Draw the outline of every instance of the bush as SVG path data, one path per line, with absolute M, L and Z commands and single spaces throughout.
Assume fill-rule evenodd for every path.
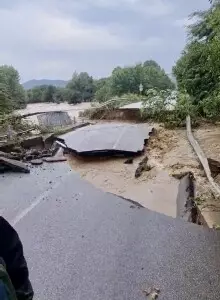
M 194 105 L 190 96 L 186 93 L 174 92 L 169 90 L 163 91 L 149 90 L 147 98 L 143 103 L 143 107 L 142 112 L 143 119 L 155 121 L 164 123 L 167 128 L 185 126 L 186 115 L 190 115 L 192 119 L 194 124 L 198 116 L 198 106 Z
M 204 117 L 211 121 L 215 122 L 220 120 L 220 91 L 219 91 L 208 97 L 201 102 L 200 107 L 203 112 Z

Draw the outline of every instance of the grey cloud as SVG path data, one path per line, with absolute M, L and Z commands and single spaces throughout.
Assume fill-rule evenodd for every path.
M 13 64 L 20 72 L 23 80 L 47 77 L 68 79 L 74 71 L 87 71 L 96 77 L 107 76 L 116 65 L 122 66 L 149 59 L 156 59 L 167 72 L 171 72 L 171 68 L 184 46 L 185 42 L 185 30 L 182 25 L 192 11 L 208 7 L 208 0 L 155 0 L 51 0 L 13 0 L 9 1 L 0 0 L 0 31 L 1 37 L 0 64 Z

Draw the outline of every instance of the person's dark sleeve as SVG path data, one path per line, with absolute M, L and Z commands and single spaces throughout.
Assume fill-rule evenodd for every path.
M 31 284 L 29 280 L 29 274 L 27 264 L 23 252 L 23 247 L 21 242 L 17 233 L 9 223 L 2 217 L 0 217 L 0 257 L 2 257 L 5 263 L 7 271 L 9 275 L 13 285 L 15 289 L 18 300 L 29 300 L 33 299 L 33 290 Z

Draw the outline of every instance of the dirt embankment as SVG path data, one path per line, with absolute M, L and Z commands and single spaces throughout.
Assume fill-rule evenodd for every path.
M 202 213 L 210 227 L 220 224 L 220 199 L 215 197 L 212 192 L 208 181 L 197 157 L 193 151 L 187 139 L 185 130 L 167 130 L 163 128 L 159 128 L 156 137 L 151 140 L 149 145 L 150 151 L 150 156 L 153 157 L 162 164 L 163 167 L 172 175 L 183 173 L 189 171 L 193 172 L 196 180 L 196 200 L 200 208 Z M 193 133 L 207 157 L 220 161 L 220 128 L 216 126 L 207 125 L 193 131 Z M 220 174 L 214 180 L 220 185 Z
M 157 134 L 150 141 L 149 145 L 149 149 L 150 157 L 153 158 L 162 165 L 162 167 L 168 171 L 171 176 L 191 171 L 195 175 L 197 182 L 197 196 L 200 197 L 204 194 L 203 188 L 208 184 L 206 179 L 204 176 L 204 172 L 200 166 L 200 164 L 187 139 L 186 135 L 186 131 L 184 129 L 174 130 L 168 130 L 161 127 L 157 129 Z

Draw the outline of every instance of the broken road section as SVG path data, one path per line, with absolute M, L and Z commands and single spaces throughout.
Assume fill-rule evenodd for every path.
M 0 157 L 0 171 L 3 171 L 10 170 L 15 172 L 30 173 L 30 171 L 28 167 L 22 162 L 16 160 L 3 157 Z
M 98 156 L 113 155 L 117 156 L 124 155 L 133 155 L 142 153 L 144 149 L 145 144 L 153 130 L 153 127 L 149 126 L 147 130 L 140 125 L 133 124 L 113 123 L 109 123 L 105 124 L 100 124 L 88 126 L 77 130 L 65 136 L 65 145 L 62 146 L 67 148 L 71 151 L 79 155 L 84 156 Z

